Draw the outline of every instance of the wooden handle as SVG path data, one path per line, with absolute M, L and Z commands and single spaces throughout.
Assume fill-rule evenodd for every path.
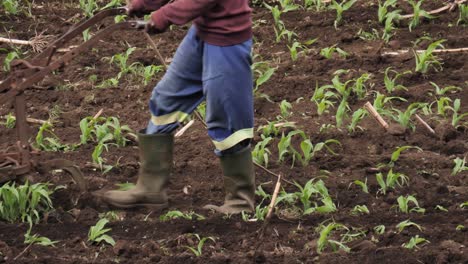
M 364 106 L 369 113 L 374 117 L 383 128 L 387 130 L 389 127 L 388 123 L 384 120 L 381 116 L 372 105 L 370 102 L 366 102 Z
M 430 133 L 435 134 L 435 132 L 421 117 L 417 114 L 415 114 L 416 119 L 427 129 Z

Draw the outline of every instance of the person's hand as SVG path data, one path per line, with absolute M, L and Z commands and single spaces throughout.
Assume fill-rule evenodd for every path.
M 145 31 L 149 34 L 158 34 L 163 32 L 163 31 L 157 28 L 155 23 L 153 19 L 155 18 L 151 18 L 146 24 L 145 27 Z
M 146 9 L 144 5 L 143 0 L 127 0 L 127 6 L 126 4 L 127 14 L 130 16 L 142 17 L 145 15 L 150 13 L 151 11 Z

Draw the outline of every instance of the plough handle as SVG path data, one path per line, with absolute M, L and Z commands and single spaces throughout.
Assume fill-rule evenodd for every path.
M 108 17 L 113 16 L 124 14 L 127 12 L 127 9 L 124 7 L 117 8 L 104 10 L 98 13 L 92 17 L 88 19 L 83 20 L 74 26 L 66 33 L 60 37 L 51 44 L 42 52 L 32 59 L 33 63 L 38 65 L 34 62 L 46 59 L 58 49 L 64 46 L 68 42 L 75 37 L 81 34 L 87 29 L 103 20 Z M 45 65 L 39 65 L 42 66 L 47 66 Z

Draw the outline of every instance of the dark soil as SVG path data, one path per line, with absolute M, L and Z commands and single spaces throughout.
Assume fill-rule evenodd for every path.
M 161 213 L 144 210 L 116 211 L 120 219 L 109 224 L 110 234 L 117 242 L 116 246 L 90 244 L 87 240 L 88 229 L 99 220 L 99 214 L 111 210 L 97 205 L 89 194 L 82 195 L 66 176 L 59 174 L 34 175 L 36 180 L 70 185 L 68 189 L 57 191 L 53 198 L 55 210 L 33 227 L 33 232 L 57 241 L 56 247 L 31 246 L 17 260 L 12 260 L 28 247 L 23 242 L 28 225 L 0 222 L 0 262 L 23 263 L 143 263 L 150 262 L 173 263 L 410 263 L 468 263 L 467 240 L 468 212 L 459 205 L 468 200 L 466 171 L 451 176 L 454 159 L 466 157 L 468 146 L 468 131 L 466 125 L 455 129 L 450 125 L 451 114 L 445 118 L 436 114 L 420 115 L 437 131 L 434 137 L 416 122 L 416 129 L 397 135 L 388 134 L 370 117 L 366 117 L 355 132 L 337 128 L 321 129 L 324 124 L 335 124 L 335 108 L 319 117 L 314 103 L 309 100 L 317 84 L 330 84 L 336 69 L 352 69 L 348 78 L 370 72 L 374 84 L 365 99 L 350 98 L 350 109 L 357 110 L 368 100 L 373 102 L 376 91 L 388 95 L 383 82 L 385 68 L 390 67 L 400 72 L 414 69 L 414 59 L 412 53 L 392 57 L 379 55 L 384 51 L 412 48 L 414 41 L 423 36 L 446 40 L 445 48 L 468 48 L 468 26 L 456 26 L 458 11 L 442 13 L 431 21 L 424 21 L 410 33 L 406 23 L 402 23 L 389 44 L 361 39 L 356 35 L 360 29 L 371 32 L 373 28 L 382 29 L 377 20 L 377 1 L 360 1 L 343 15 L 342 25 L 334 29 L 335 12 L 294 11 L 281 15 L 286 27 L 297 33 L 300 41 L 319 38 L 307 53 L 301 53 L 296 61 L 291 60 L 285 41 L 276 44 L 271 13 L 263 7 L 254 7 L 256 61 L 270 61 L 270 65 L 278 68 L 272 78 L 258 90 L 268 96 L 270 101 L 260 97 L 255 100 L 256 128 L 274 120 L 280 114 L 279 103 L 283 100 L 291 101 L 293 114 L 288 120 L 296 123 L 315 143 L 331 139 L 340 141 L 341 147 L 333 147 L 337 155 L 319 152 L 306 167 L 297 164 L 291 168 L 291 160 L 277 164 L 279 136 L 268 145 L 271 151 L 269 169 L 301 184 L 320 175 L 339 210 L 331 214 L 313 214 L 299 217 L 291 215 L 286 208 L 278 208 L 266 230 L 265 237 L 256 253 L 258 244 L 257 233 L 263 222 L 244 222 L 240 216 L 227 217 L 203 211 L 202 206 L 208 203 L 221 203 L 224 195 L 221 169 L 203 125 L 197 121 L 176 143 L 174 169 L 170 184 L 170 210 L 194 211 L 207 217 L 201 221 L 175 220 L 163 222 L 158 218 Z M 80 139 L 79 121 L 104 109 L 104 117 L 116 116 L 135 131 L 145 128 L 149 117 L 147 102 L 154 85 L 163 73 L 156 74 L 150 84 L 144 86 L 141 81 L 126 75 L 115 88 L 97 89 L 89 77 L 96 74 L 98 83 L 116 76 L 119 70 L 102 59 L 124 51 L 129 47 L 137 47 L 129 60 L 147 65 L 161 63 L 141 33 L 117 32 L 38 85 L 45 88 L 26 90 L 29 117 L 47 120 L 53 111 L 58 114 L 53 130 L 63 143 L 77 143 Z M 423 75 L 414 73 L 402 76 L 399 81 L 409 89 L 391 94 L 408 100 L 393 105 L 404 110 L 411 102 L 434 102 L 432 81 L 443 87 L 453 85 L 461 87 L 462 91 L 445 95 L 453 100 L 459 98 L 462 106 L 460 112 L 468 112 L 468 53 L 439 54 L 444 70 Z M 116 183 L 135 182 L 139 165 L 136 141 L 124 147 L 111 147 L 103 154 L 106 164 L 118 164 L 106 174 L 90 165 L 94 144 L 84 145 L 71 152 L 42 152 L 36 159 L 68 158 L 81 167 L 91 191 L 114 188 Z M 25 15 L 9 16 L 0 11 L 0 28 L 13 38 L 28 39 L 39 33 L 58 36 L 66 32 L 82 17 L 75 1 L 36 1 L 32 9 L 34 19 Z M 316 230 L 320 223 L 332 220 L 346 226 L 354 233 L 361 231 L 363 235 L 347 243 L 352 252 L 332 252 L 329 247 L 320 256 L 316 251 L 319 234 Z M 404 145 L 419 146 L 423 151 L 409 150 L 404 152 L 392 170 L 409 176 L 409 184 L 381 195 L 375 176 L 381 169 L 385 174 L 389 168 L 379 169 L 379 165 L 388 163 L 394 149 Z M 188 29 L 186 25 L 154 37 L 163 56 L 169 60 Z M 398 212 L 396 199 L 401 195 L 414 195 L 425 210 L 424 214 Z M 207 241 L 201 257 L 196 257 L 186 248 L 197 244 L 192 234 L 215 237 L 215 243 Z M 336 44 L 351 55 L 345 59 L 335 57 L 328 60 L 319 55 L 320 49 Z M 272 192 L 277 178 L 257 168 L 256 181 L 268 193 Z M 16 140 L 14 130 L 0 126 L 0 149 L 12 146 Z M 403 249 L 402 245 L 416 235 L 431 241 L 415 250 Z M 422 231 L 412 227 L 399 233 L 395 225 L 408 219 L 422 226 Z M 350 211 L 357 205 L 366 205 L 371 213 L 355 217 Z M 433 0 L 423 4 L 423 9 L 432 10 L 444 5 L 443 1 Z M 368 180 L 369 194 L 352 183 Z M 12 105 L 2 105 L 0 109 L 1 116 L 13 111 Z M 282 187 L 289 192 L 297 191 L 296 187 L 284 182 Z M 385 225 L 386 231 L 378 235 L 373 228 L 378 225 Z M 411 10 L 406 1 L 401 5 L 405 14 Z M 27 56 L 34 56 L 32 50 L 22 47 Z M 429 42 L 422 41 L 417 48 L 425 48 Z M 102 23 L 101 28 L 114 22 L 110 19 Z M 1 44 L 0 49 L 13 50 L 7 45 Z M 254 142 L 262 140 L 258 131 Z M 448 212 L 435 209 L 442 205 Z M 0 61 L 6 57 L 5 53 L 0 53 Z M 9 74 L 2 72 L 0 77 L 6 78 Z M 39 127 L 33 124 L 33 135 Z M 336 231 L 333 239 L 340 239 Z M 79 38 L 70 44 L 79 44 Z M 466 227 L 457 231 L 459 225 Z

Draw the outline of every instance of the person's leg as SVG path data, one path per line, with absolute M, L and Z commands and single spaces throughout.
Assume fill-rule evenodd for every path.
M 151 113 L 151 118 L 145 132 L 147 134 L 168 134 L 174 131 L 178 127 L 180 122 L 186 119 L 196 108 L 203 100 L 202 80 L 203 62 L 203 42 L 198 39 L 195 28 L 192 27 L 177 50 L 172 62 L 163 78 L 157 85 L 153 91 L 149 104 L 149 108 Z
M 237 45 L 225 47 L 221 47 L 205 44 L 204 55 L 203 84 L 206 100 L 206 120 L 208 127 L 208 133 L 216 148 L 215 153 L 219 156 L 224 176 L 226 195 L 224 205 L 220 206 L 210 205 L 204 207 L 224 213 L 238 213 L 242 211 L 252 211 L 254 207 L 254 201 L 255 183 L 252 158 L 250 148 L 250 140 L 253 136 L 254 117 L 253 112 L 253 84 L 251 68 L 251 40 Z
M 102 195 L 102 200 L 107 203 L 120 208 L 128 208 L 142 206 L 150 207 L 154 209 L 167 207 L 168 201 L 165 189 L 168 182 L 173 160 L 173 137 L 172 133 L 177 127 L 197 106 L 203 100 L 202 81 L 202 61 L 203 43 L 196 38 L 194 28 L 192 28 L 182 42 L 178 48 L 172 62 L 163 78 L 154 89 L 150 101 L 151 118 L 147 128 L 138 134 L 139 142 L 140 161 L 141 165 L 136 186 L 128 191 L 108 191 Z

